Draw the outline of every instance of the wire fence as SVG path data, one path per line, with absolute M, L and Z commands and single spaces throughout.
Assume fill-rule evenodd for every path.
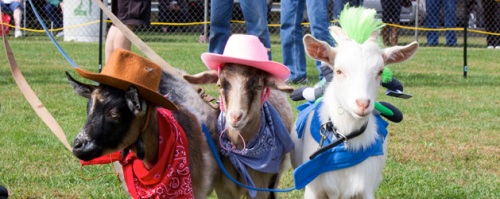
M 388 26 L 397 28 L 396 34 L 390 31 L 382 31 L 382 35 L 386 37 L 388 46 L 393 36 L 397 38 L 397 44 L 401 45 L 417 40 L 424 46 L 463 46 L 464 37 L 467 29 L 468 47 L 481 47 L 500 48 L 500 40 L 496 39 L 500 34 L 500 1 L 490 0 L 358 0 L 363 6 L 375 9 L 378 15 Z M 33 2 L 34 6 L 54 35 L 60 36 L 66 41 L 97 41 L 99 36 L 100 16 L 100 9 L 90 0 L 64 0 L 63 8 L 57 5 L 58 0 L 20 0 L 24 7 L 20 27 L 24 37 L 28 39 L 47 39 L 41 25 L 36 18 L 29 2 Z M 151 15 L 151 25 L 139 27 L 135 31 L 141 38 L 150 42 L 170 42 L 169 35 L 194 35 L 188 39 L 192 42 L 206 42 L 209 32 L 210 0 L 176 0 L 177 7 L 169 6 L 174 2 L 170 0 L 152 0 Z M 274 40 L 279 42 L 280 12 L 280 2 L 268 0 L 268 13 L 269 29 Z M 238 0 L 233 4 L 232 19 L 232 33 L 245 33 L 244 21 Z M 335 20 L 333 9 L 333 4 L 342 4 L 344 0 L 330 0 L 330 14 L 333 24 Z M 104 15 L 103 32 L 105 36 L 106 29 L 111 24 Z M 309 25 L 306 13 L 303 25 L 306 34 L 309 30 Z M 8 24 L 11 30 L 15 29 L 15 15 Z M 12 16 L 13 12 L 6 11 L 5 13 Z M 2 0 L 6 2 L 18 0 Z

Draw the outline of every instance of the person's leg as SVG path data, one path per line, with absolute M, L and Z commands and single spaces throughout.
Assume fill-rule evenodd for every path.
M 328 28 L 330 26 L 330 22 L 328 16 L 328 0 L 306 0 L 306 6 L 309 19 L 310 23 L 310 27 L 312 35 L 319 40 L 327 42 L 330 46 L 334 46 L 334 42 Z M 319 75 L 319 79 L 323 78 L 320 68 L 322 63 L 316 60 L 315 65 Z
M 224 49 L 231 32 L 230 26 L 231 12 L 233 5 L 233 0 L 212 0 L 211 3 L 210 14 L 211 12 L 210 19 L 210 28 L 209 47 L 208 52 L 214 53 L 223 54 Z
M 385 23 L 391 23 L 391 16 L 393 15 L 392 2 L 391 0 L 380 0 L 381 5 L 382 9 L 382 21 Z M 383 39 L 383 43 L 385 46 L 389 46 L 391 45 L 390 38 L 391 26 L 387 25 L 382 28 L 381 33 Z
M 426 3 L 426 14 L 425 26 L 428 28 L 438 28 L 440 10 L 442 3 L 441 5 L 441 0 L 427 0 Z M 428 31 L 427 34 L 427 42 L 429 46 L 434 46 L 438 45 L 439 32 L 435 31 Z
M 333 18 L 334 20 L 338 20 L 340 14 L 343 9 L 346 2 L 346 0 L 333 0 Z
M 392 46 L 396 46 L 398 44 L 399 28 L 397 27 L 391 27 L 391 44 Z
M 52 22 L 54 27 L 54 28 L 58 28 L 62 27 L 62 15 L 58 7 L 55 6 L 49 3 L 47 3 L 44 8 L 46 13 L 46 14 Z
M 387 21 L 392 24 L 399 25 L 400 21 L 400 17 L 402 5 L 400 0 L 392 0 L 388 2 L 390 7 L 388 8 L 389 10 L 390 15 Z M 399 28 L 395 26 L 391 26 L 390 29 L 390 36 L 389 40 L 390 42 L 390 46 L 396 46 L 398 43 L 399 32 Z M 385 11 L 384 14 L 385 16 Z
M 161 22 L 169 22 L 169 17 L 171 14 L 169 9 L 170 1 L 168 0 L 159 0 L 158 3 L 158 21 Z M 163 32 L 167 32 L 168 31 L 168 27 L 166 26 L 162 26 L 161 28 Z
M 306 65 L 304 45 L 302 39 L 303 34 L 303 30 L 301 24 L 303 20 L 303 12 L 305 4 L 305 0 L 281 0 L 281 4 L 280 21 L 281 24 L 280 29 L 280 33 L 282 53 L 282 63 L 290 69 L 291 73 L 289 80 L 296 80 L 307 76 L 306 71 Z
M 247 32 L 248 34 L 257 36 L 259 39 L 268 50 L 268 56 L 269 60 L 272 60 L 270 38 L 268 26 L 267 15 L 268 9 L 266 0 L 240 0 L 240 4 L 243 14 L 245 21 Z
M 443 4 L 444 24 L 446 28 L 454 28 L 456 25 L 456 1 L 458 0 L 444 0 Z M 456 32 L 454 31 L 446 31 L 446 45 L 451 46 L 456 46 L 457 44 Z
M 500 2 L 496 1 L 495 1 L 493 5 L 493 13 L 492 13 L 494 17 L 493 24 L 493 29 L 492 31 L 496 33 L 500 33 Z M 496 35 L 494 35 L 492 41 L 493 45 L 497 46 L 496 47 L 496 49 L 499 49 L 500 47 L 500 36 Z
M 127 39 L 123 33 L 116 27 L 113 25 L 111 25 L 108 31 L 108 33 L 106 37 L 105 52 L 105 59 L 107 63 L 107 61 L 109 57 L 115 49 L 120 48 L 128 50 L 131 50 L 131 41 Z M 128 25 L 128 28 L 132 30 L 133 31 L 135 27 L 135 26 Z
M 20 28 L 22 17 L 22 12 L 24 9 L 24 8 L 20 2 L 14 1 L 9 5 L 10 10 L 12 10 L 13 14 L 15 29 L 15 36 L 16 38 L 23 35 L 21 31 Z
M 494 13 L 495 6 L 495 0 L 483 0 L 484 16 L 484 22 L 485 30 L 489 32 L 494 32 L 495 26 L 494 18 L 495 19 Z M 487 35 L 487 39 L 486 40 L 487 46 L 493 48 L 495 47 L 494 40 L 494 36 L 492 35 Z

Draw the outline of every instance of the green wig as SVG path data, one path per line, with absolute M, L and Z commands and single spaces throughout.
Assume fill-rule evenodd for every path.
M 343 10 L 340 14 L 339 19 L 339 23 L 344 32 L 354 41 L 361 44 L 370 38 L 371 34 L 375 31 L 380 31 L 385 25 L 381 20 L 376 18 L 376 10 L 362 7 L 350 7 L 347 3 Z M 392 81 L 392 71 L 387 67 L 385 67 L 382 76 L 382 82 L 385 83 Z M 379 46 L 384 46 L 379 36 L 378 41 Z
M 347 3 L 343 10 L 340 14 L 339 19 L 339 23 L 344 32 L 349 36 L 349 38 L 361 44 L 365 42 L 370 36 L 374 31 L 379 31 L 386 25 L 379 19 L 375 18 L 376 14 L 376 10 L 362 7 L 350 7 Z

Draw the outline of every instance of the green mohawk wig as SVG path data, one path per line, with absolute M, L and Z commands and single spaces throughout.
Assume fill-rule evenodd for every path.
M 375 31 L 379 31 L 386 25 L 379 19 L 375 18 L 376 14 L 376 10 L 362 7 L 350 7 L 347 3 L 343 10 L 340 14 L 339 19 L 339 23 L 344 32 L 349 36 L 349 38 L 360 44 L 364 43 L 371 35 Z M 392 81 L 392 71 L 387 67 L 385 67 L 382 74 L 382 82 L 385 83 Z M 378 42 L 379 46 L 383 46 L 379 36 Z
M 347 3 L 343 10 L 340 14 L 339 19 L 339 23 L 341 27 L 344 31 L 349 37 L 351 39 L 361 44 L 365 42 L 370 36 L 374 31 L 379 31 L 386 25 L 379 19 L 375 18 L 376 14 L 376 10 L 360 7 L 350 7 Z

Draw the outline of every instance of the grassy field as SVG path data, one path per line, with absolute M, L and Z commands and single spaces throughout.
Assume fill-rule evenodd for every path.
M 406 92 L 415 96 L 407 100 L 386 97 L 380 90 L 380 100 L 391 102 L 403 111 L 405 118 L 402 123 L 390 125 L 388 162 L 384 170 L 384 179 L 376 194 L 376 198 L 500 198 L 500 135 L 500 78 L 499 51 L 471 48 L 468 52 L 468 79 L 462 77 L 463 53 L 462 48 L 430 48 L 422 47 L 411 61 L 390 66 L 397 78 L 404 83 Z M 0 57 L 0 184 L 8 188 L 12 198 L 127 198 L 126 193 L 114 175 L 96 176 L 114 171 L 109 165 L 80 168 L 79 161 L 69 153 L 37 116 L 22 95 L 12 78 L 2 45 Z M 70 143 L 84 123 L 86 100 L 73 92 L 63 73 L 69 71 L 76 76 L 70 65 L 49 41 L 15 40 L 11 38 L 10 43 L 21 71 L 40 99 L 60 124 Z M 206 50 L 208 45 L 193 42 L 175 41 L 167 43 L 148 43 L 153 49 L 172 65 L 192 73 L 206 70 L 199 57 Z M 62 42 L 62 47 L 79 66 L 88 70 L 97 71 L 98 47 L 97 43 L 84 43 Z M 318 80 L 312 60 L 308 59 L 308 73 L 311 86 Z M 273 60 L 281 61 L 280 45 L 273 44 Z M 281 198 L 302 198 L 302 191 L 280 194 Z M 282 187 L 294 186 L 290 170 L 283 180 Z M 298 102 L 291 102 L 293 107 L 299 106 Z M 198 36 L 194 35 L 191 41 L 196 41 Z

